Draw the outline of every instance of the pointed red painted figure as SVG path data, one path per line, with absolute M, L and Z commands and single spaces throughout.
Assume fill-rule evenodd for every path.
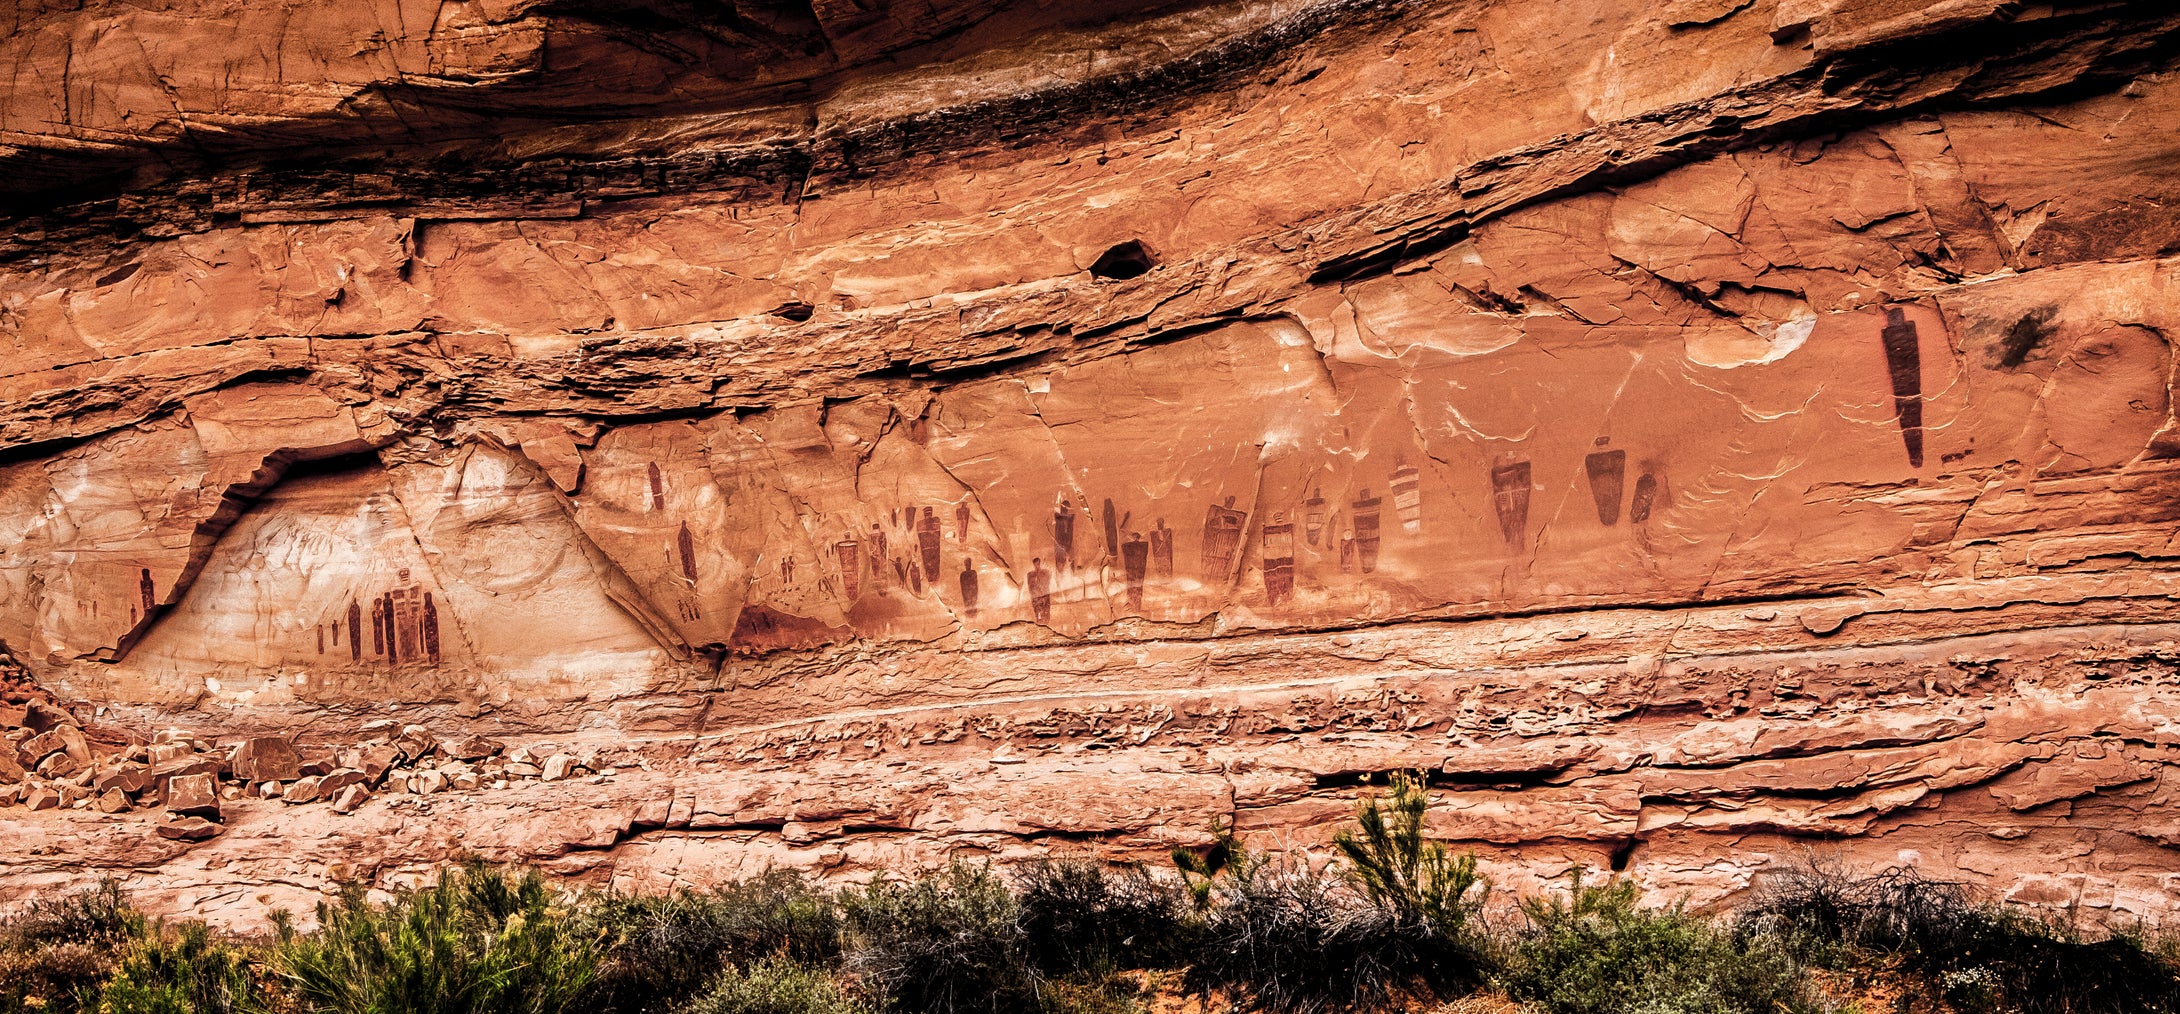
M 1887 307 L 1886 321 L 1881 330 L 1881 338 L 1895 401 L 1897 416 L 1911 467 L 1921 468 L 1923 458 L 1923 426 L 1921 370 L 1918 331 L 1915 323 L 1907 319 L 1901 307 Z

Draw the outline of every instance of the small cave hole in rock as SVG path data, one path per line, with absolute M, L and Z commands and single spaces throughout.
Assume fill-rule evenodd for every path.
M 1103 253 L 1088 269 L 1094 277 L 1119 280 L 1132 279 L 1149 271 L 1156 263 L 1149 250 L 1138 240 L 1131 240 L 1114 245 Z
M 1618 873 L 1626 870 L 1639 843 L 1636 839 L 1625 839 L 1615 844 L 1611 851 L 1609 858 L 1609 865 L 1612 872 Z
M 798 301 L 791 301 L 768 311 L 769 315 L 783 318 L 795 322 L 804 322 L 810 319 L 814 312 L 814 307 L 810 304 Z

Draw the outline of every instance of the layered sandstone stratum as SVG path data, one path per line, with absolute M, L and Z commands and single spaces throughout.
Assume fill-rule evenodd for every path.
M 1968 879 L 2011 901 L 2158 921 L 2180 901 L 2180 425 L 2172 399 L 2180 312 L 2180 16 L 2166 0 L 1526 0 L 1213 2 L 1000 0 L 28 0 L 0 18 L 0 643 L 26 670 L 10 740 L 29 765 L 0 814 L 0 893 L 113 872 L 150 906 L 246 923 L 356 876 L 389 885 L 466 852 L 629 887 L 698 883 L 779 861 L 844 874 L 1068 847 L 1150 857 L 1226 818 L 1262 842 L 1320 842 L 1371 775 L 1423 767 L 1437 788 L 1432 827 L 1517 889 L 1588 863 L 1710 906 L 1809 849 Z M 224 788 L 219 827 L 160 830 L 180 797 Z

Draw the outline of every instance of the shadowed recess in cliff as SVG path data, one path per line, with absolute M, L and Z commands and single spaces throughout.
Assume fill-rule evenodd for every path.
M 1215 5 L 1157 0 L 1107 0 L 1063 9 L 1020 2 L 953 0 L 914 11 L 790 3 L 770 12 L 661 0 L 634 3 L 557 0 L 510 8 L 499 22 L 471 12 L 437 27 L 460 43 L 412 39 L 389 27 L 376 41 L 396 58 L 421 48 L 439 62 L 473 68 L 367 81 L 330 107 L 237 125 L 167 104 L 130 115 L 173 116 L 171 131 L 130 129 L 123 118 L 95 147 L 73 142 L 77 129 L 65 116 L 51 120 L 52 142 L 20 145 L 0 160 L 17 170 L 0 206 L 43 229 L 143 227 L 143 213 L 202 225 L 243 208 L 276 217 L 298 206 L 366 206 L 470 198 L 602 197 L 754 189 L 793 193 L 811 170 L 865 172 L 896 159 L 1031 135 L 1070 134 L 1118 115 L 1155 116 L 1160 106 L 1243 79 L 1331 29 L 1355 29 L 1414 5 L 1415 0 L 1319 0 L 1291 12 L 1236 12 L 1205 24 L 1193 12 Z M 1050 87 L 870 124 L 813 122 L 831 94 L 867 63 L 974 62 L 985 48 L 1002 52 L 1047 33 L 1080 33 L 1159 15 L 1173 23 L 1118 62 L 1122 70 Z M 205 183 L 165 192 L 166 210 L 138 201 L 63 207 L 93 191 L 136 193 L 145 174 Z M 18 30 L 26 45 L 67 25 L 61 20 Z M 656 119 L 679 119 L 694 128 L 647 136 Z M 609 138 L 618 152 L 602 156 L 590 150 Z M 19 97 L 27 111 L 45 97 L 37 92 Z

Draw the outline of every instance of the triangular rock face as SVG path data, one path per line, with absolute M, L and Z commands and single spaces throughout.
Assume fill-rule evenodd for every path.
M 123 659 L 95 671 L 115 703 L 216 705 L 276 709 L 469 699 L 504 703 L 631 693 L 672 656 L 623 605 L 625 582 L 587 541 L 548 482 L 513 455 L 476 445 L 444 462 L 381 467 L 375 461 L 289 476 L 260 497 L 216 542 L 191 587 Z
M 190 567 L 197 528 L 219 513 L 222 493 L 209 474 L 209 458 L 193 430 L 175 424 L 118 433 L 46 460 L 21 463 L 0 470 L 0 500 L 6 508 L 0 531 L 0 639 L 28 659 L 61 661 L 116 656 L 124 645 L 145 631 Z
M 151 423 L 116 430 L 44 458 L 0 467 L 0 640 L 33 659 L 59 661 L 117 658 L 173 604 L 193 579 L 219 533 L 293 461 L 360 452 L 373 444 L 351 408 L 318 389 L 290 384 L 238 383 L 186 400 L 184 411 Z

